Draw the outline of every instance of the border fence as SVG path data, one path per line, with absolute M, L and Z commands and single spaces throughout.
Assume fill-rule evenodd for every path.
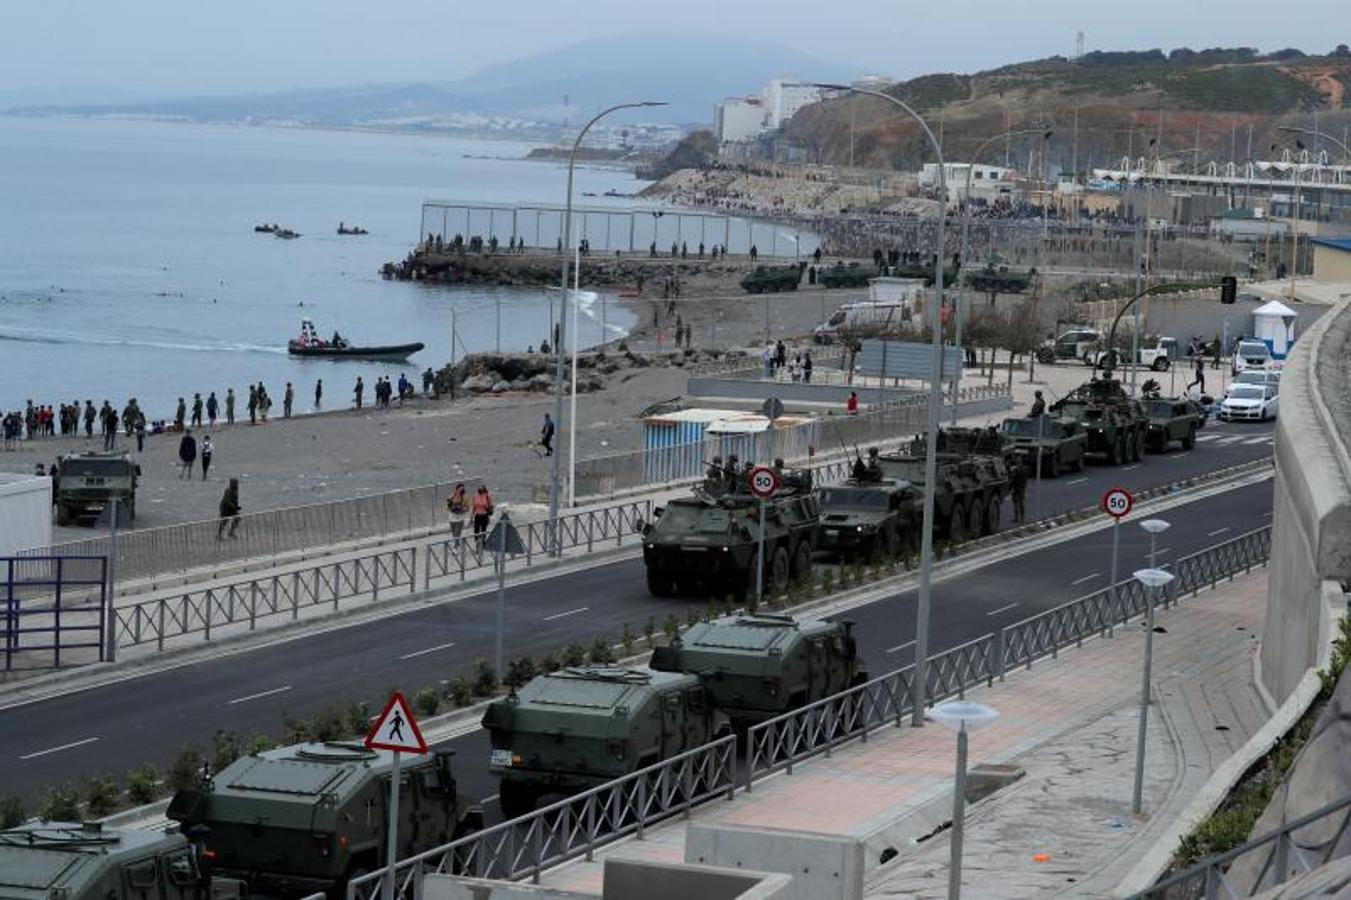
M 94 656 L 101 662 L 104 657 L 107 558 L 88 556 L 0 557 L 0 570 L 3 574 L 0 598 L 0 648 L 6 672 L 23 669 L 60 668 L 63 654 L 78 653 L 78 661 L 85 662 Z

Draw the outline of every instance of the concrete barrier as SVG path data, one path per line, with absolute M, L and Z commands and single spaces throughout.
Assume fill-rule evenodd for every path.
M 831 835 L 748 827 L 690 824 L 686 835 L 685 856 L 687 863 L 741 870 L 754 870 L 779 873 L 792 877 L 791 884 L 773 896 L 782 900 L 851 900 L 862 897 L 865 871 L 865 849 L 863 841 Z M 684 896 L 706 896 L 692 893 Z

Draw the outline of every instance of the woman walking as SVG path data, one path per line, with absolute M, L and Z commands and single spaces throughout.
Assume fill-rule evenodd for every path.
M 476 543 L 476 549 L 481 550 L 494 509 L 493 500 L 485 485 L 480 485 L 477 490 L 472 502 L 473 526 Z
M 464 484 L 457 483 L 447 501 L 447 506 L 449 513 L 449 526 L 453 538 L 459 538 L 462 533 L 463 526 L 467 520 L 470 507 Z
M 208 473 L 211 463 L 214 451 L 214 445 L 209 435 L 204 436 L 201 444 L 200 453 L 202 476 L 203 481 L 208 480 Z

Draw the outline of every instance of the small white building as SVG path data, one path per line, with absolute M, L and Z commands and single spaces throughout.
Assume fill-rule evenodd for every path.
M 965 196 L 969 172 L 971 192 L 973 199 L 991 202 L 999 197 L 1013 194 L 1018 188 L 1018 173 L 1013 169 L 1000 166 L 954 162 L 944 164 L 944 173 L 949 203 L 961 203 Z M 936 190 L 938 183 L 938 164 L 925 162 L 917 178 L 922 189 Z
M 51 478 L 0 472 L 0 557 L 13 556 L 20 550 L 46 547 L 52 544 L 52 485 Z
M 766 107 L 762 98 L 757 96 L 729 98 L 714 107 L 714 131 L 720 143 L 739 143 L 754 139 L 759 136 L 764 129 Z
M 1286 358 L 1295 340 L 1295 324 L 1297 317 L 1296 312 L 1277 300 L 1272 300 L 1253 311 L 1254 337 L 1266 344 L 1274 359 L 1281 360 Z

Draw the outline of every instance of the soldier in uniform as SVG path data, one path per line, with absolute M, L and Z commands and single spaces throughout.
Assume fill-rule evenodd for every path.
M 1010 475 L 1011 483 L 1011 492 L 1014 510 L 1014 519 L 1016 523 L 1022 523 L 1025 518 L 1025 497 L 1028 477 L 1025 465 L 1017 464 L 1012 467 Z
M 727 493 L 735 493 L 738 485 L 740 471 L 739 458 L 736 454 L 731 454 L 723 471 L 724 479 L 724 491 Z
M 724 490 L 724 474 L 721 457 L 715 456 L 705 473 L 704 488 L 706 492 L 715 496 L 720 495 Z

